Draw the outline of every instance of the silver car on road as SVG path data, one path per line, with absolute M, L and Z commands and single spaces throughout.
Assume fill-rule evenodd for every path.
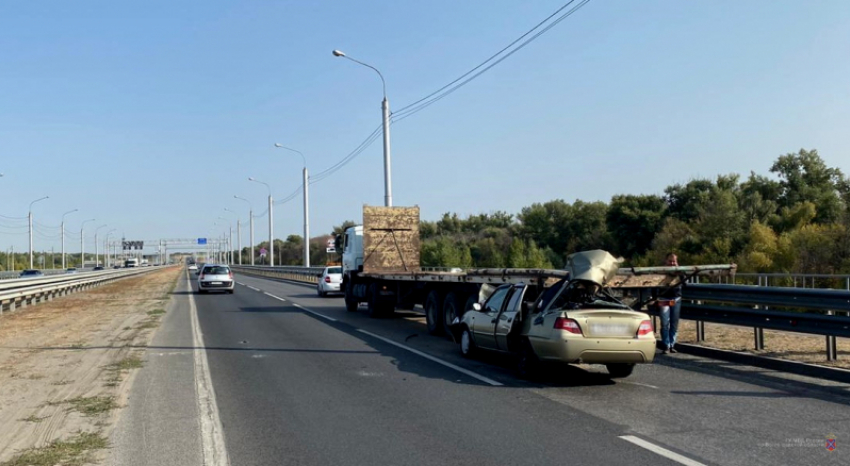
M 234 282 L 233 274 L 229 266 L 225 265 L 209 264 L 204 264 L 200 271 L 198 278 L 198 293 L 203 294 L 209 291 L 223 291 L 230 294 L 234 294 Z

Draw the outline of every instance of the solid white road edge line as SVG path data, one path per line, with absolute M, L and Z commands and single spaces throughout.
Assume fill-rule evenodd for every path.
M 478 374 L 445 361 L 405 345 L 396 342 L 386 338 L 361 329 L 356 329 L 360 332 L 395 346 L 401 348 L 425 358 L 466 375 L 493 386 L 502 386 L 503 384 L 494 380 Z
M 707 466 L 704 464 L 686 457 L 634 436 L 626 435 L 628 436 L 620 436 L 620 438 L 634 444 L 679 463 L 688 466 Z
M 197 310 L 193 294 L 191 294 L 191 285 L 187 281 L 187 288 L 190 293 L 190 309 L 194 351 L 194 374 L 200 421 L 200 425 L 204 462 L 204 466 L 229 466 L 230 464 L 224 439 L 223 427 L 220 418 L 209 370 L 209 365 L 197 314 Z

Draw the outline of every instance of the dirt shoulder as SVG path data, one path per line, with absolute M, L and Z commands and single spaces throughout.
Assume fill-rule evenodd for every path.
M 179 274 L 184 273 L 181 267 L 172 267 L 126 279 L 15 312 L 0 317 L 0 465 L 76 465 L 99 459 L 120 410 L 126 403 L 135 370 L 144 365 L 144 351 L 166 310 Z

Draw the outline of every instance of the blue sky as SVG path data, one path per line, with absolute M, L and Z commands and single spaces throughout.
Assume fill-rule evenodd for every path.
M 0 2 L 0 189 L 2 217 L 26 217 L 30 201 L 50 195 L 34 206 L 36 250 L 59 249 L 58 228 L 63 212 L 80 209 L 67 217 L 69 251 L 78 251 L 80 222 L 93 217 L 86 230 L 104 224 L 130 239 L 189 238 L 221 235 L 230 208 L 247 223 L 247 205 L 232 196 L 250 198 L 256 213 L 265 211 L 266 187 L 246 180 L 252 176 L 270 184 L 276 199 L 283 199 L 299 187 L 301 158 L 272 146 L 276 141 L 304 152 L 310 172 L 317 173 L 340 161 L 380 124 L 381 82 L 372 71 L 330 54 L 335 48 L 382 70 L 392 109 L 399 109 L 458 77 L 560 7 L 567 0 L 367 1 L 138 1 Z M 392 127 L 394 205 L 420 205 L 423 219 L 437 219 L 444 213 L 518 212 L 523 206 L 555 199 L 605 201 L 620 193 L 660 193 L 668 184 L 729 173 L 766 173 L 778 155 L 816 147 L 828 163 L 850 173 L 850 1 L 611 1 L 596 0 L 464 88 Z M 379 140 L 341 170 L 311 187 L 311 232 L 315 237 L 347 219 L 358 220 L 362 204 L 383 204 L 382 148 Z M 302 233 L 301 198 L 274 207 L 277 238 Z M 25 221 L 0 217 L 0 248 L 27 248 Z M 257 240 L 265 239 L 267 218 L 257 219 Z

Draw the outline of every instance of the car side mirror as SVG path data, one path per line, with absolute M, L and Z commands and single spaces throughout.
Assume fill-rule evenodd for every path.
M 482 309 L 482 307 L 480 303 L 475 303 L 472 305 L 472 309 L 475 311 L 480 312 Z

